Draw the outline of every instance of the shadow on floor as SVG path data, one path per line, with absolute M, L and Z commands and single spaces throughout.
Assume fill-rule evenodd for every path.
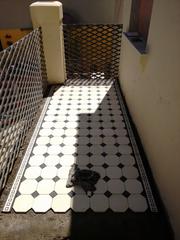
M 90 209 L 83 213 L 79 213 L 71 211 L 70 235 L 68 239 L 76 240 L 103 239 L 144 240 L 161 239 L 166 240 L 170 240 L 174 239 L 170 226 L 164 213 L 152 213 L 148 208 L 145 212 L 139 213 L 135 213 L 130 209 L 124 212 L 113 212 L 111 208 L 102 213 L 94 212 Z M 80 114 L 78 129 L 79 141 L 81 138 L 81 141 L 77 142 L 77 155 L 76 162 L 80 169 L 86 168 L 93 169 L 96 164 L 92 164 L 91 159 L 91 153 L 95 154 L 102 154 L 104 159 L 104 163 L 109 166 L 104 166 L 105 171 L 112 164 L 106 159 L 110 157 L 108 152 L 106 152 L 106 146 L 112 145 L 116 144 L 118 156 L 119 157 L 123 154 L 118 152 L 118 141 L 120 138 L 125 139 L 128 135 L 122 132 L 118 136 L 117 131 L 123 129 L 123 120 L 120 111 L 114 115 L 109 109 L 113 109 L 113 105 L 109 104 L 117 99 L 115 95 L 114 100 L 112 96 L 113 92 L 113 86 L 112 86 L 102 100 L 97 109 L 93 113 L 87 114 Z M 103 136 L 103 129 L 110 129 L 114 131 L 114 138 L 111 134 L 107 137 L 110 137 L 112 142 L 104 141 L 107 136 Z M 89 137 L 89 143 L 81 142 L 87 129 Z M 79 206 L 82 202 L 76 202 L 75 197 L 72 204 L 75 206 Z M 87 149 L 81 147 L 84 146 L 88 146 L 90 154 L 88 157 L 87 155 Z M 122 181 L 124 182 L 128 179 L 123 176 Z M 126 197 L 130 196 L 127 192 L 123 195 Z M 142 182 L 142 180 L 140 176 L 136 179 Z M 144 190 L 141 194 L 146 197 L 145 191 Z M 82 156 L 84 156 L 84 167 L 82 161 Z M 100 163 L 96 165 L 102 167 L 103 163 Z M 88 128 L 86 123 L 89 123 L 89 130 Z M 133 165 L 138 168 L 136 163 Z M 131 142 L 127 145 L 131 146 Z M 117 123 L 119 119 L 119 126 Z M 101 112 L 105 109 L 104 113 Z M 116 115 L 116 118 L 112 118 Z

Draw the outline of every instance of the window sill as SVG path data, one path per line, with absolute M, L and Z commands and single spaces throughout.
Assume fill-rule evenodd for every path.
M 147 54 L 146 43 L 146 42 L 142 37 L 138 36 L 138 34 L 130 32 L 125 32 L 124 34 L 129 41 L 136 49 L 140 54 Z

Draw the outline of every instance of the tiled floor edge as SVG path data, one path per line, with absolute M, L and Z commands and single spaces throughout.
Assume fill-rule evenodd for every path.
M 115 87 L 119 101 L 127 127 L 127 128 L 132 145 L 134 153 L 138 166 L 142 180 L 142 182 L 143 182 L 147 197 L 151 212 L 158 212 L 158 209 L 154 199 L 150 184 L 144 167 L 140 152 L 139 151 L 132 128 L 127 114 L 125 105 L 120 91 L 120 87 L 118 82 L 117 82 L 118 80 L 114 82 L 115 86 Z
M 19 185 L 25 169 L 29 159 L 32 149 L 37 137 L 39 130 L 48 106 L 50 101 L 51 97 L 48 97 L 45 103 L 39 119 L 36 126 L 32 136 L 29 143 L 26 151 L 22 161 L 21 163 L 15 179 L 11 188 L 11 190 L 6 201 L 3 209 L 2 212 L 10 212 L 12 207 L 13 202 L 18 189 Z M 50 93 L 54 91 L 54 90 L 53 86 L 50 91 Z M 48 95 L 51 96 L 51 94 Z

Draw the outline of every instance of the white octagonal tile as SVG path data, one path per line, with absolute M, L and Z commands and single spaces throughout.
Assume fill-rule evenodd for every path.
M 142 195 L 138 194 L 133 194 L 129 196 L 128 199 L 129 207 L 132 211 L 137 212 L 145 212 L 147 210 L 148 206 L 146 199 Z
M 14 205 L 13 203 L 13 208 L 15 212 L 26 212 L 31 209 L 31 208 L 33 204 L 34 198 L 30 195 L 22 195 L 18 196 L 15 200 Z
M 43 167 L 41 174 L 41 175 L 44 179 L 49 178 L 54 178 L 55 177 L 57 172 L 57 168 L 55 167 L 49 166 L 44 168 Z
M 70 196 L 66 195 L 58 195 L 54 197 L 52 203 L 52 210 L 55 212 L 65 212 L 70 209 L 71 205 L 71 200 Z
M 53 180 L 45 179 L 41 181 L 38 183 L 37 190 L 37 192 L 40 194 L 50 194 L 54 189 L 55 182 Z
M 114 178 L 120 178 L 122 176 L 122 172 L 120 168 L 116 167 L 109 167 L 106 169 L 106 173 L 108 177 L 113 179 Z
M 35 155 L 31 157 L 30 156 L 29 163 L 31 166 L 40 166 L 43 162 L 44 164 L 45 157 L 42 155 Z
M 144 190 L 143 189 L 141 182 L 135 179 L 129 179 L 125 181 L 125 186 L 126 190 L 130 193 L 140 193 Z
M 25 177 L 31 179 L 38 178 L 36 177 L 40 176 L 41 172 L 41 168 L 39 167 L 33 167 L 35 166 L 27 168 L 24 174 Z
M 37 144 L 40 145 L 45 145 L 49 143 L 50 139 L 49 137 L 38 137 L 36 141 Z
M 121 180 L 117 179 L 112 179 L 114 180 L 111 180 L 107 182 L 108 190 L 112 193 L 123 193 L 125 188 L 124 185 L 124 184 Z
M 33 179 L 27 179 L 25 180 L 20 184 L 19 191 L 21 194 L 30 194 L 34 192 L 36 190 L 37 186 L 37 181 Z
M 44 163 L 48 166 L 54 166 L 58 164 L 59 162 L 60 164 L 60 157 L 56 155 L 50 155 L 46 157 L 45 156 L 45 160 Z
M 120 145 L 118 148 L 120 153 L 123 154 L 131 154 L 132 152 L 132 148 L 130 146 L 126 145 Z
M 43 145 L 39 145 L 39 146 L 34 147 L 33 152 L 34 154 L 38 155 L 42 155 L 47 152 L 47 147 Z
M 110 208 L 115 212 L 125 212 L 128 208 L 128 203 L 127 198 L 120 194 L 114 194 L 110 196 L 109 200 Z
M 34 211 L 38 213 L 39 211 L 39 213 L 43 212 L 47 212 L 51 207 L 52 199 L 49 195 L 41 195 L 37 196 L 34 200 L 33 207 L 32 207 Z
M 135 164 L 135 160 L 133 156 L 129 155 L 121 155 L 119 159 L 120 160 L 120 164 L 121 163 L 125 166 L 131 166 Z
M 85 212 L 87 209 L 88 211 L 88 209 L 90 205 L 90 201 L 88 197 L 84 194 L 79 194 L 81 195 L 75 195 L 72 199 L 71 204 L 71 208 L 76 212 Z
M 66 187 L 67 181 L 67 179 L 62 179 L 58 180 L 55 184 L 55 188 L 54 186 L 55 191 L 59 194 L 65 194 L 69 193 L 72 189 L 73 188 L 68 188 Z
M 123 176 L 125 176 L 127 178 L 137 178 L 139 175 L 137 168 L 132 166 L 127 166 L 122 168 L 122 172 Z
M 99 194 L 97 194 L 93 195 L 90 199 L 90 205 L 91 209 L 95 212 L 105 212 L 109 207 L 109 203 L 108 198 L 103 195 Z

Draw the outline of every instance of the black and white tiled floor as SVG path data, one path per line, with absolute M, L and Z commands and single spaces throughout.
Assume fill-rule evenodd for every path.
M 23 160 L 3 210 L 5 212 L 9 212 L 12 208 L 16 212 L 26 212 L 31 209 L 38 213 L 45 212 L 51 209 L 55 212 L 65 212 L 70 209 L 76 212 L 84 212 L 90 209 L 96 212 L 104 212 L 109 209 L 115 212 L 124 212 L 129 209 L 135 212 L 144 212 L 148 210 L 154 212 L 158 212 L 144 168 L 126 112 L 122 98 L 120 93 L 118 84 L 115 81 L 89 82 L 85 84 L 81 81 L 77 83 L 69 81 L 63 86 L 57 86 L 52 88 L 52 96 L 47 99 L 43 110 Z M 85 169 L 91 169 L 100 173 L 101 177 L 97 184 L 97 188 L 92 197 L 87 196 L 80 187 L 66 188 L 66 183 L 69 171 L 73 163 L 77 163 L 80 168 Z

